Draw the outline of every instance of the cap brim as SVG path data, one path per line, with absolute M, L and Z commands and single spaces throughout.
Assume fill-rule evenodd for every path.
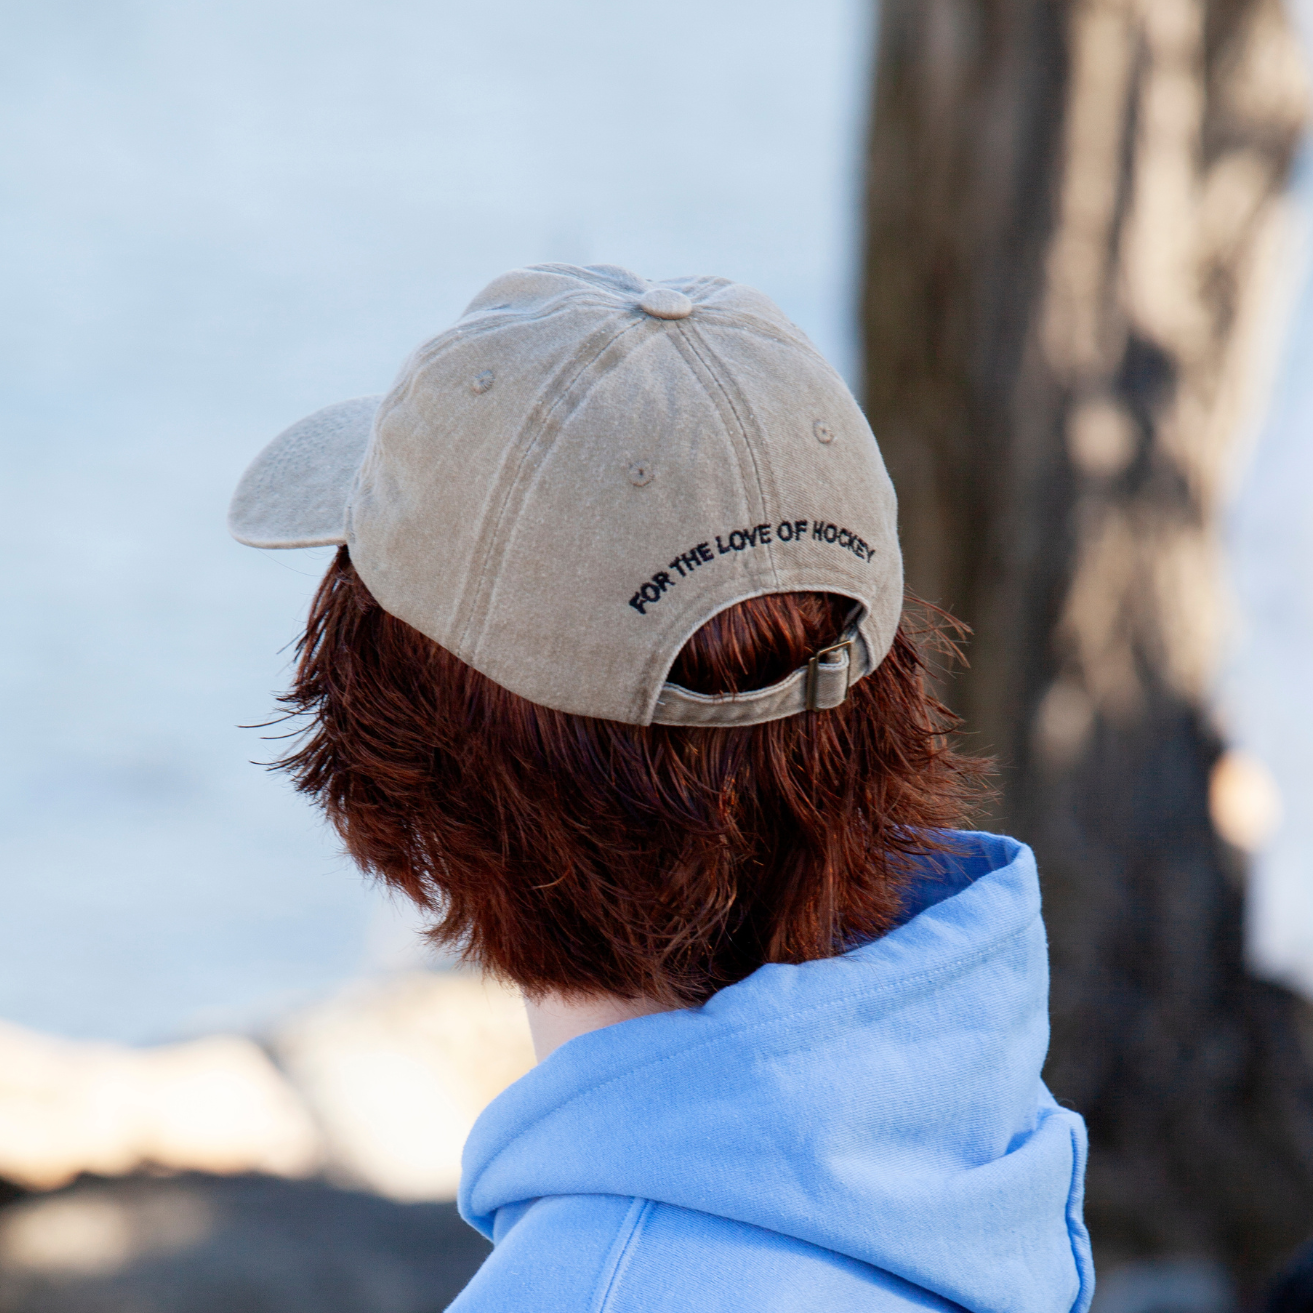
M 382 395 L 350 399 L 322 409 L 286 429 L 265 447 L 243 474 L 229 508 L 228 528 L 237 541 L 258 548 L 298 548 L 346 543 L 346 509 L 354 480 L 364 456 Z

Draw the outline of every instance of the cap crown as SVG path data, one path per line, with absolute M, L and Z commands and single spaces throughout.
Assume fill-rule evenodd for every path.
M 504 687 L 546 707 L 625 722 L 649 723 L 672 660 L 693 632 L 719 611 L 756 594 L 817 590 L 849 595 L 864 609 L 859 628 L 873 666 L 888 650 L 901 608 L 902 582 L 894 494 L 869 427 L 843 381 L 767 297 L 718 277 L 662 283 L 689 300 L 681 318 L 638 307 L 653 285 L 622 268 L 548 265 L 512 272 L 491 283 L 453 328 L 416 350 L 379 408 L 349 506 L 346 535 L 357 570 L 380 604 Z

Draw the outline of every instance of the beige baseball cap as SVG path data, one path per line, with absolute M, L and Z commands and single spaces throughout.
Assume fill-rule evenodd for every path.
M 719 277 L 697 277 L 654 283 L 620 267 L 549 264 L 513 271 L 490 283 L 453 327 L 415 350 L 387 395 L 352 399 L 319 411 L 275 437 L 243 475 L 230 508 L 229 529 L 240 542 L 265 549 L 343 544 L 379 604 L 497 683 L 532 702 L 565 712 L 635 724 L 746 725 L 837 705 L 887 655 L 901 612 L 903 588 L 894 492 L 868 424 L 842 379 L 766 295 Z M 753 596 L 796 591 L 832 592 L 853 599 L 851 624 L 839 642 L 770 688 L 715 698 L 667 682 L 671 664 L 690 636 L 715 614 Z

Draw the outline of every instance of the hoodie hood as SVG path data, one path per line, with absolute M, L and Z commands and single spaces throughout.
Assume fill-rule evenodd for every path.
M 1088 1238 L 1081 1217 L 1086 1134 L 1079 1115 L 1057 1105 L 1039 1078 L 1048 1043 L 1046 945 L 1034 859 L 1024 844 L 988 834 L 955 834 L 959 855 L 927 862 L 907 901 L 908 920 L 889 934 L 840 957 L 798 965 L 768 965 L 696 1008 L 630 1020 L 571 1040 L 495 1100 L 480 1117 L 466 1145 L 459 1207 L 466 1220 L 491 1237 L 498 1210 L 544 1196 L 605 1195 L 650 1199 L 739 1221 L 853 1257 L 971 1309 L 1041 1313 L 1087 1309 L 1094 1288 Z

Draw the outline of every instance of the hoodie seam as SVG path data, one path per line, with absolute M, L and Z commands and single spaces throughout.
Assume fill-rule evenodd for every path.
M 1073 1126 L 1071 1130 L 1072 1153 L 1073 1157 L 1071 1182 L 1069 1190 L 1065 1218 L 1070 1247 L 1079 1283 L 1079 1287 L 1076 1298 L 1071 1307 L 1071 1313 L 1081 1313 L 1089 1308 L 1093 1297 L 1093 1291 L 1087 1278 L 1086 1267 L 1077 1243 L 1077 1233 L 1073 1226 L 1073 1219 L 1080 1221 L 1083 1199 L 1082 1147 L 1079 1130 Z
M 789 1014 L 794 1019 L 837 1008 L 857 999 L 875 998 L 939 978 L 990 955 L 1004 945 L 1028 932 L 1040 916 L 1038 911 L 1025 924 L 966 955 L 956 958 L 940 967 L 923 970 L 886 985 L 848 993 L 841 999 L 832 999 Z M 575 1092 L 568 1098 L 554 1105 L 534 1121 L 558 1113 L 585 1097 L 632 1078 L 637 1074 L 685 1058 L 690 1054 L 723 1042 L 727 1036 L 738 1036 L 777 1025 L 780 1017 L 771 1017 L 742 1024 L 728 1031 L 713 1035 L 692 1046 L 654 1058 Z M 504 1143 L 483 1165 L 479 1175 L 487 1171 L 530 1130 L 526 1126 Z
M 653 1206 L 652 1201 L 635 1197 L 632 1202 L 619 1228 L 596 1288 L 594 1298 L 590 1304 L 589 1313 L 605 1313 L 612 1308 L 612 1297 L 636 1247 L 637 1238 L 648 1213 Z

